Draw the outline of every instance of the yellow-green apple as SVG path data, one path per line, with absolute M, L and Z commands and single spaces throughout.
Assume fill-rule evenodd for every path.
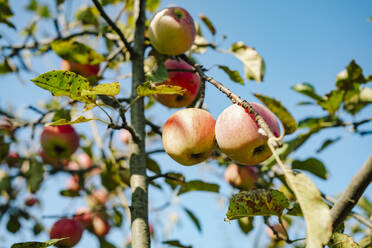
M 94 215 L 92 211 L 87 207 L 79 207 L 76 212 L 74 218 L 76 220 L 80 222 L 84 228 L 89 229 L 92 227 L 92 223 Z
M 103 237 L 109 233 L 111 227 L 108 221 L 101 216 L 102 215 L 96 214 L 98 215 L 94 215 L 92 220 L 93 232 L 99 237 Z
M 43 150 L 47 156 L 57 160 L 65 158 L 69 158 L 77 149 L 79 145 L 79 137 L 74 128 L 70 125 L 63 125 L 61 126 L 49 126 L 45 127 L 41 135 L 41 145 Z
M 164 64 L 168 71 L 168 79 L 158 85 L 164 85 L 179 86 L 186 90 L 183 95 L 173 94 L 161 94 L 155 95 L 156 100 L 167 107 L 178 108 L 190 105 L 194 101 L 198 94 L 200 87 L 200 79 L 198 75 L 194 71 L 193 67 L 182 60 L 179 61 L 174 59 L 175 60 L 166 60 Z
M 217 143 L 220 149 L 228 156 L 232 159 L 241 164 L 248 165 L 253 165 L 261 163 L 271 156 L 271 152 L 267 144 L 267 136 L 263 135 L 260 129 L 252 116 L 243 107 L 236 104 L 233 104 L 224 110 L 219 116 L 216 122 L 216 126 L 215 131 Z M 264 106 L 260 104 L 251 102 L 251 105 L 265 121 L 275 136 L 279 138 L 280 132 L 280 126 L 274 114 Z
M 81 224 L 77 221 L 73 219 L 69 219 L 65 218 L 57 221 L 52 227 L 50 231 L 50 239 L 56 239 L 68 237 L 68 238 L 60 241 L 55 245 L 58 247 L 71 247 L 77 244 L 80 240 L 83 232 L 83 228 Z
M 224 173 L 224 178 L 226 182 L 235 187 L 242 190 L 248 190 L 254 187 L 254 186 L 258 179 L 258 171 L 256 167 L 254 166 L 240 166 L 236 164 L 232 164 L 228 165 Z
M 176 112 L 167 120 L 163 128 L 162 139 L 163 145 L 165 150 L 171 158 L 183 165 L 193 165 L 201 162 L 207 159 L 210 155 L 215 145 L 214 127 L 216 122 L 211 114 L 203 109 L 193 108 L 188 108 Z
M 87 78 L 92 76 L 96 76 L 98 73 L 100 68 L 99 64 L 92 65 L 86 64 L 80 64 L 78 63 L 65 60 L 62 60 L 61 68 L 62 70 L 71 71 L 81 75 Z
M 93 206 L 101 206 L 105 205 L 105 204 L 109 197 L 109 193 L 104 189 L 100 189 L 98 190 L 94 190 L 92 194 L 88 196 L 88 198 L 87 199 L 89 204 Z
M 132 137 L 130 132 L 128 130 L 124 129 L 122 129 L 119 133 L 119 138 L 124 144 L 128 144 L 130 141 Z
M 179 7 L 171 7 L 162 10 L 156 13 L 150 22 L 148 32 L 151 44 L 160 53 L 172 56 L 182 54 L 189 50 L 193 43 L 196 35 L 196 31 L 194 21 L 190 14 L 184 9 Z

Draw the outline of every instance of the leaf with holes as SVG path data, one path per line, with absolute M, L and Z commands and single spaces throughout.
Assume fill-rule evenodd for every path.
M 267 189 L 252 189 L 247 191 L 242 191 L 235 195 L 233 195 L 230 201 L 227 213 L 226 214 L 228 220 L 238 219 L 243 217 L 254 216 L 268 216 L 273 215 L 280 216 L 285 208 L 289 206 L 288 200 L 286 198 L 283 193 L 277 190 Z
M 222 69 L 229 77 L 233 82 L 235 82 L 239 83 L 243 85 L 244 84 L 244 80 L 241 77 L 238 71 L 234 70 L 230 70 L 229 67 L 221 65 L 218 65 L 218 68 Z
M 152 95 L 157 94 L 177 94 L 182 95 L 184 94 L 186 90 L 183 88 L 179 86 L 163 85 L 157 85 L 151 82 L 145 82 L 137 87 L 137 93 L 140 97 Z

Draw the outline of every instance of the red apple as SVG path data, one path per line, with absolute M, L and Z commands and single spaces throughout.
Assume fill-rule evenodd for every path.
M 124 129 L 122 129 L 119 133 L 119 138 L 124 144 L 128 144 L 130 141 L 132 137 L 130 132 L 128 130 Z
M 79 179 L 78 175 L 72 175 L 74 176 L 70 176 L 67 180 L 66 182 L 67 186 L 67 189 L 75 192 L 78 191 L 79 191 L 80 187 L 79 183 Z
M 35 197 L 33 196 L 29 196 L 31 197 L 26 198 L 25 203 L 26 206 L 31 207 L 35 205 L 38 201 L 39 200 Z
M 198 94 L 200 87 L 200 79 L 198 75 L 194 72 L 194 68 L 192 66 L 181 60 L 168 60 L 164 62 L 168 72 L 168 79 L 160 84 L 175 86 L 180 86 L 186 90 L 183 95 L 173 94 L 164 94 L 154 95 L 157 101 L 168 107 L 174 108 L 178 108 L 188 106 L 194 101 Z M 191 72 L 185 71 L 175 71 L 178 70 L 188 70 Z
M 232 185 L 233 186 L 242 190 L 248 190 L 254 187 L 254 186 L 258 179 L 258 171 L 256 167 L 252 166 L 240 166 L 236 164 L 231 164 L 229 165 L 228 165 L 225 171 L 224 176 L 225 181 Z
M 79 145 L 79 136 L 71 125 L 63 125 L 61 126 L 49 126 L 45 127 L 42 133 L 41 138 L 41 145 L 44 151 L 47 156 L 57 160 L 65 158 L 69 158 L 77 149 Z
M 207 159 L 210 155 L 215 145 L 215 137 L 214 133 L 215 121 L 211 114 L 203 109 L 193 108 L 188 108 L 176 112 L 168 119 L 164 126 L 162 136 L 162 140 L 165 151 L 167 152 L 169 156 L 182 165 L 193 165 L 201 162 Z
M 92 211 L 87 207 L 79 207 L 76 212 L 74 218 L 76 220 L 80 222 L 84 228 L 88 229 L 92 227 L 92 223 L 94 215 Z
M 62 60 L 61 68 L 62 70 L 71 71 L 81 75 L 87 78 L 92 76 L 96 76 L 98 73 L 100 68 L 99 64 L 94 65 L 84 64 L 80 64 L 75 62 L 71 62 L 66 60 Z
M 170 7 L 162 10 L 155 14 L 150 23 L 148 31 L 151 44 L 158 51 L 163 54 L 170 55 L 177 55 L 182 54 L 189 50 L 193 43 L 196 35 L 196 32 L 193 18 L 191 16 L 185 9 L 178 7 Z
M 236 104 L 233 104 L 222 112 L 217 119 L 215 131 L 217 143 L 220 149 L 229 157 L 239 163 L 246 165 L 253 165 L 261 163 L 271 156 L 271 152 L 267 144 L 267 136 L 263 135 L 253 117 L 242 107 Z M 252 107 L 262 116 L 275 136 L 279 138 L 280 132 L 280 126 L 274 114 L 264 106 L 260 104 L 251 102 Z
M 9 153 L 6 159 L 6 161 L 9 167 L 13 167 L 17 165 L 20 161 L 20 159 L 18 153 L 14 152 L 10 152 L 12 153 Z
M 93 206 L 100 206 L 105 205 L 105 204 L 109 197 L 109 193 L 104 189 L 100 189 L 98 190 L 94 190 L 92 194 L 88 196 L 88 202 Z
M 95 215 L 93 218 L 92 222 L 93 228 L 94 233 L 99 237 L 103 237 L 107 235 L 110 230 L 110 225 L 107 220 L 105 220 L 102 216 L 98 215 Z
M 50 239 L 56 239 L 68 237 L 68 239 L 65 239 L 60 241 L 55 245 L 58 247 L 71 247 L 77 244 L 80 240 L 83 232 L 83 228 L 81 224 L 77 221 L 72 219 L 68 219 L 64 218 L 56 222 L 52 227 L 50 233 Z

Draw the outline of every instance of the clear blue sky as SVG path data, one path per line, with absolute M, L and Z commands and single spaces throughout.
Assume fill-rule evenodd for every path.
M 329 92 L 334 87 L 336 75 L 353 59 L 362 67 L 366 75 L 372 74 L 372 23 L 366 20 L 372 15 L 372 2 L 367 0 L 355 1 L 321 1 L 273 1 L 245 0 L 227 1 L 217 0 L 211 1 L 189 0 L 185 1 L 169 0 L 163 2 L 162 6 L 178 5 L 188 10 L 197 21 L 200 13 L 209 17 L 217 28 L 216 42 L 226 49 L 234 42 L 240 40 L 253 47 L 263 56 L 266 64 L 266 75 L 263 83 L 247 82 L 242 86 L 233 83 L 214 65 L 224 64 L 243 73 L 242 64 L 232 56 L 210 52 L 197 58 L 207 68 L 213 68 L 207 73 L 222 82 L 246 100 L 257 101 L 251 93 L 260 93 L 280 99 L 298 121 L 308 115 L 319 116 L 325 113 L 313 107 L 297 106 L 296 103 L 307 99 L 289 88 L 298 82 L 309 82 L 313 84 L 318 92 L 322 94 Z M 227 196 L 231 195 L 233 189 L 221 181 L 222 171 L 213 166 L 200 165 L 191 167 L 182 167 L 164 155 L 152 156 L 159 161 L 164 171 L 170 170 L 184 172 L 187 179 L 204 179 L 210 182 L 221 182 L 221 194 L 203 193 L 189 193 L 179 198 L 178 206 L 163 211 L 150 214 L 150 220 L 165 227 L 171 212 L 178 214 L 181 222 L 170 234 L 170 239 L 180 239 L 182 243 L 200 247 L 233 248 L 252 247 L 257 234 L 263 232 L 264 227 L 256 220 L 257 229 L 252 233 L 246 236 L 239 230 L 235 221 L 230 224 L 223 221 L 227 207 Z M 329 180 L 323 181 L 311 176 L 318 187 L 328 194 L 335 196 L 343 190 L 371 152 L 371 136 L 360 137 L 343 128 L 324 132 L 309 141 L 294 157 L 302 159 L 315 156 L 323 161 L 329 170 Z M 23 74 L 26 84 L 22 84 L 13 76 L 0 76 L 0 107 L 6 107 L 10 102 L 20 114 L 25 106 L 37 104 L 51 97 L 49 93 L 33 85 L 28 80 L 36 75 Z M 55 179 L 48 178 L 38 195 L 44 200 L 42 209 L 33 209 L 34 214 L 42 211 L 45 214 L 72 213 L 83 201 L 73 202 L 55 196 L 64 186 L 66 177 L 62 176 Z M 223 109 L 230 105 L 229 100 L 210 85 L 207 85 L 206 103 L 215 119 Z M 59 68 L 60 59 L 52 55 L 42 59 L 32 60 L 32 64 L 36 71 L 41 72 Z M 1 247 L 9 247 L 12 242 L 29 240 L 32 236 L 27 232 L 13 236 L 0 230 Z M 180 210 L 180 206 L 186 206 L 194 211 L 200 219 L 204 232 L 200 235 L 191 223 Z M 29 22 L 30 16 L 22 11 L 25 1 L 10 0 L 11 7 L 15 10 L 16 16 L 13 21 L 17 23 Z M 147 115 L 159 124 L 164 123 L 173 111 L 159 105 Z M 150 189 L 150 207 L 159 206 L 171 196 L 169 192 L 162 194 L 156 190 Z M 314 153 L 325 138 L 333 138 L 342 135 L 342 140 L 318 155 Z M 108 239 L 118 244 L 127 236 L 128 222 L 126 219 L 126 235 L 116 229 L 109 234 Z M 96 247 L 96 241 L 86 232 L 83 239 L 76 247 Z M 12 31 L 0 24 L 0 34 L 5 33 L 13 39 L 14 43 L 20 43 L 23 39 L 17 40 Z M 357 120 L 372 116 L 371 106 L 362 111 Z M 123 95 L 128 94 L 129 81 L 121 81 Z M 79 131 L 84 132 L 88 124 L 77 125 Z M 372 199 L 371 186 L 365 193 Z M 48 236 L 40 235 L 34 239 L 45 240 Z M 203 32 L 209 39 L 208 30 L 202 25 Z M 50 226 L 54 220 L 44 219 L 45 223 Z M 159 240 L 154 242 L 154 247 L 161 247 Z M 23 116 L 33 118 L 28 110 Z M 261 243 L 268 242 L 263 233 Z M 221 35 L 227 35 L 227 39 L 222 42 Z M 47 32 L 54 35 L 53 29 L 49 28 Z M 4 219 L 0 224 L 3 231 Z M 100 130 L 103 135 L 104 129 L 101 125 Z M 80 1 L 85 4 L 91 1 Z

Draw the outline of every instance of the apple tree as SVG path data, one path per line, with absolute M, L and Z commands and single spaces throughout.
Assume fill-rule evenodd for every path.
M 27 106 L 23 115 L 2 107 L 0 111 L 0 228 L 11 234 L 31 231 L 36 237 L 41 233 L 49 233 L 50 241 L 20 240 L 11 247 L 71 247 L 77 244 L 86 231 L 92 233 L 103 247 L 124 247 L 105 238 L 113 230 L 123 231 L 125 219 L 130 225 L 130 234 L 125 234 L 126 247 L 141 248 L 149 247 L 155 235 L 162 246 L 177 247 L 192 247 L 192 240 L 184 242 L 161 235 L 157 223 L 149 223 L 149 217 L 159 214 L 149 208 L 149 187 L 165 192 L 170 189 L 177 199 L 194 191 L 204 191 L 219 194 L 220 185 L 203 179 L 191 180 L 184 175 L 189 166 L 200 166 L 201 162 L 225 173 L 219 180 L 224 180 L 234 188 L 234 193 L 228 196 L 225 222 L 237 223 L 242 231 L 248 235 L 254 229 L 265 228 L 270 240 L 268 247 L 347 247 L 371 247 L 372 203 L 362 196 L 372 179 L 372 154 L 337 199 L 319 190 L 307 174 L 327 180 L 327 168 L 316 156 L 301 160 L 292 158 L 294 152 L 300 152 L 304 144 L 320 133 L 337 128 L 351 128 L 353 135 L 369 136 L 372 131 L 364 128 L 372 118 L 360 119 L 358 113 L 372 102 L 372 90 L 366 84 L 372 80 L 353 59 L 337 76 L 333 90 L 323 96 L 309 83 L 295 84 L 292 89 L 305 97 L 306 105 L 324 110 L 324 116 L 308 117 L 297 121 L 280 100 L 285 97 L 253 94 L 261 103 L 249 102 L 228 88 L 229 83 L 243 83 L 247 80 L 262 82 L 265 74 L 265 61 L 255 49 L 240 41 L 232 43 L 229 50 L 225 50 L 202 34 L 202 27 L 215 37 L 217 28 L 207 16 L 201 14 L 197 20 L 195 14 L 179 7 L 172 7 L 159 10 L 160 0 L 92 0 L 86 5 L 75 4 L 82 1 L 60 0 L 51 1 L 29 0 L 25 8 L 34 18 L 22 30 L 12 21 L 18 17 L 12 10 L 17 1 L 0 0 L 0 26 L 24 38 L 16 45 L 0 37 L 0 73 L 4 76 L 11 74 L 17 76 L 21 82 L 51 93 L 51 99 L 43 104 Z M 69 198 L 73 201 L 86 200 L 87 205 L 62 213 L 54 213 L 54 226 L 44 226 L 45 213 L 27 211 L 51 202 L 42 202 L 37 196 L 45 187 L 47 178 L 57 178 L 62 174 L 69 175 L 65 189 L 59 192 L 59 197 Z M 244 75 L 226 65 L 218 65 L 218 69 L 227 74 L 231 82 L 225 83 L 211 76 L 207 65 L 200 65 L 198 58 L 209 53 L 219 53 L 235 57 L 243 63 Z M 232 102 L 216 119 L 210 114 L 207 104 L 214 96 L 206 94 L 206 87 L 213 87 Z M 52 56 L 60 58 L 61 66 L 35 74 L 33 62 Z M 148 113 L 155 105 L 176 109 L 163 123 L 155 123 Z M 179 169 L 165 170 L 161 160 L 155 160 L 152 155 L 158 153 L 168 154 Z M 197 211 L 179 207 L 200 231 L 202 226 Z M 299 220 L 304 220 L 306 228 L 300 234 L 286 231 Z M 359 243 L 343 231 L 351 225 L 348 217 L 354 219 L 352 233 L 363 237 Z M 321 152 L 342 138 L 325 139 L 316 152 Z M 265 226 L 254 226 L 254 219 L 261 219 Z M 35 76 L 30 80 L 23 79 L 22 72 Z M 363 213 L 356 213 L 352 210 L 357 203 Z M 121 75 L 122 67 L 132 71 L 125 75 Z M 97 126 L 104 127 L 104 136 L 99 133 Z M 80 127 L 87 131 L 87 136 L 79 133 Z M 42 31 L 53 28 L 55 35 Z M 65 15 L 67 10 L 74 16 L 69 19 Z M 175 203 L 170 199 L 164 209 Z M 119 134 L 121 142 L 113 142 Z M 129 95 L 123 93 L 124 87 Z

